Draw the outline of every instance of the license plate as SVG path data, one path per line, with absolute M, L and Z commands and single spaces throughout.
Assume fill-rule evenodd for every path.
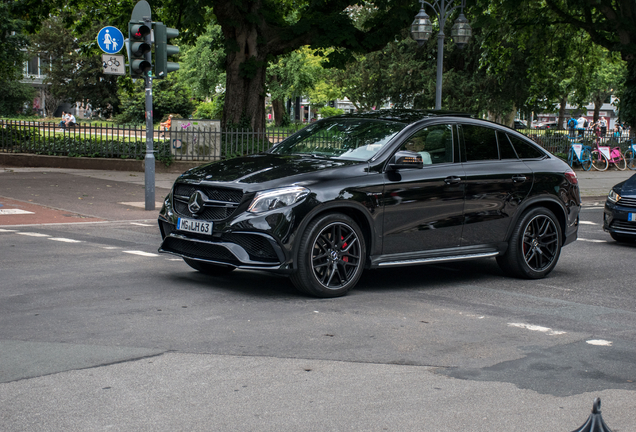
M 177 229 L 182 231 L 186 231 L 195 233 L 212 235 L 213 222 L 211 222 L 182 218 L 178 218 Z
M 636 222 L 636 213 L 628 213 L 628 221 Z

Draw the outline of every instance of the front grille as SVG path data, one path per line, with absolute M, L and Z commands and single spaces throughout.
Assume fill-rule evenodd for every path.
M 176 185 L 174 193 L 176 195 L 190 197 L 196 190 L 200 190 L 202 192 L 211 200 L 222 201 L 232 203 L 238 203 L 242 200 L 243 194 L 243 190 L 217 188 L 200 185 L 192 185 L 180 183 Z
M 236 210 L 238 205 L 243 198 L 243 190 L 220 188 L 202 185 L 193 185 L 178 183 L 175 187 L 173 195 L 174 201 L 173 205 L 176 213 L 188 217 L 212 221 L 218 221 L 229 218 Z M 200 214 L 192 214 L 188 208 L 188 201 L 191 195 L 197 190 L 201 191 L 210 202 L 206 202 Z
M 624 231 L 628 231 L 636 233 L 636 223 L 632 222 L 627 222 L 615 220 L 611 223 L 610 228 L 616 229 Z
M 197 242 L 171 237 L 167 237 L 162 246 L 162 249 L 166 251 L 176 253 L 188 257 L 231 263 L 237 263 L 238 261 L 235 256 L 224 247 L 217 245 Z
M 222 236 L 222 241 L 234 243 L 242 247 L 248 254 L 253 261 L 268 262 L 278 262 L 279 260 L 272 244 L 265 237 L 258 235 L 239 233 L 230 233 Z
M 231 216 L 234 212 L 236 208 L 228 207 L 219 207 L 205 206 L 203 210 L 200 214 L 196 215 L 193 214 L 189 211 L 187 203 L 175 198 L 174 203 L 174 208 L 176 212 L 182 215 L 187 217 L 191 217 L 204 220 L 217 221 L 222 220 L 226 218 Z
M 627 198 L 623 197 L 619 200 L 618 205 L 626 207 L 635 207 L 636 209 L 636 198 Z

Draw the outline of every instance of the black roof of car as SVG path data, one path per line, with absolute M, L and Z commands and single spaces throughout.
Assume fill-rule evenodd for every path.
M 443 116 L 464 117 L 468 118 L 473 117 L 469 114 L 459 112 L 439 110 L 422 110 L 400 109 L 384 109 L 366 112 L 359 112 L 339 115 L 338 118 L 361 118 L 383 120 L 400 122 L 405 123 L 413 123 L 417 121 L 422 120 L 428 117 L 439 117 Z

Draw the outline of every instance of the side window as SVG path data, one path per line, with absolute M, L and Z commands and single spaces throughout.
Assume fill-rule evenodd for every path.
M 433 125 L 419 130 L 405 141 L 400 148 L 400 150 L 409 150 L 419 153 L 422 157 L 424 165 L 453 162 L 453 142 L 452 125 Z
M 495 129 L 471 125 L 462 125 L 462 127 L 466 157 L 466 162 L 485 160 L 499 160 L 499 154 Z
M 514 136 L 508 135 L 508 137 L 513 145 L 516 152 L 521 159 L 537 158 L 543 158 L 546 156 L 541 150 L 537 148 L 532 144 L 525 142 L 525 141 Z
M 503 133 L 504 132 L 497 131 L 497 138 L 499 146 L 499 153 L 501 159 L 518 159 L 514 149 L 511 144 L 507 137 L 507 134 Z

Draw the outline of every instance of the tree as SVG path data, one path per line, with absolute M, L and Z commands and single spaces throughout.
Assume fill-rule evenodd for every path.
M 575 26 L 587 32 L 593 42 L 605 48 L 611 52 L 618 52 L 626 63 L 626 71 L 624 85 L 619 105 L 621 118 L 632 126 L 636 126 L 636 2 L 632 0 L 544 0 L 547 7 L 557 15 L 562 22 Z
M 33 99 L 34 91 L 29 85 L 20 83 L 24 63 L 26 59 L 26 49 L 28 45 L 28 39 L 23 32 L 25 22 L 13 16 L 13 3 L 0 3 L 0 16 L 6 17 L 0 20 L 0 86 L 3 90 L 0 94 L 0 114 L 7 115 L 14 115 L 23 108 L 25 104 Z
M 188 118 L 194 112 L 195 108 L 190 89 L 178 78 L 178 72 L 169 74 L 164 80 L 155 80 L 153 83 L 153 117 L 158 120 L 170 114 L 178 114 L 184 118 Z M 138 79 L 130 89 L 122 87 L 119 95 L 122 107 L 122 113 L 116 117 L 117 121 L 124 123 L 137 123 L 141 124 L 145 122 L 145 97 L 144 80 Z
M 206 28 L 205 33 L 200 36 L 196 41 L 195 45 L 184 50 L 184 54 L 182 58 L 180 74 L 183 80 L 192 90 L 194 96 L 201 99 L 213 98 L 221 86 L 224 89 L 226 79 L 224 67 L 225 57 L 221 27 L 215 22 L 211 22 Z
M 306 47 L 301 48 L 279 58 L 268 66 L 266 82 L 272 101 L 275 123 L 280 126 L 284 117 L 284 100 L 290 98 L 308 95 L 323 79 L 327 72 L 321 65 L 321 57 L 315 55 L 314 51 Z M 320 93 L 315 93 L 313 98 L 310 98 L 313 106 L 322 106 L 326 101 Z
M 377 8 L 374 16 L 367 21 L 365 30 L 360 30 L 355 27 L 353 18 L 347 12 L 347 8 L 358 2 L 350 0 L 325 0 L 321 2 L 288 2 L 273 0 L 214 0 L 212 4 L 215 16 L 222 29 L 226 42 L 226 98 L 223 123 L 240 123 L 242 118 L 249 118 L 252 128 L 262 128 L 265 123 L 264 105 L 266 70 L 270 60 L 308 44 L 312 49 L 336 47 L 328 56 L 331 64 L 341 64 L 350 57 L 352 52 L 368 52 L 384 46 L 398 31 L 411 23 L 417 9 L 415 2 L 404 0 L 377 0 L 373 3 Z

